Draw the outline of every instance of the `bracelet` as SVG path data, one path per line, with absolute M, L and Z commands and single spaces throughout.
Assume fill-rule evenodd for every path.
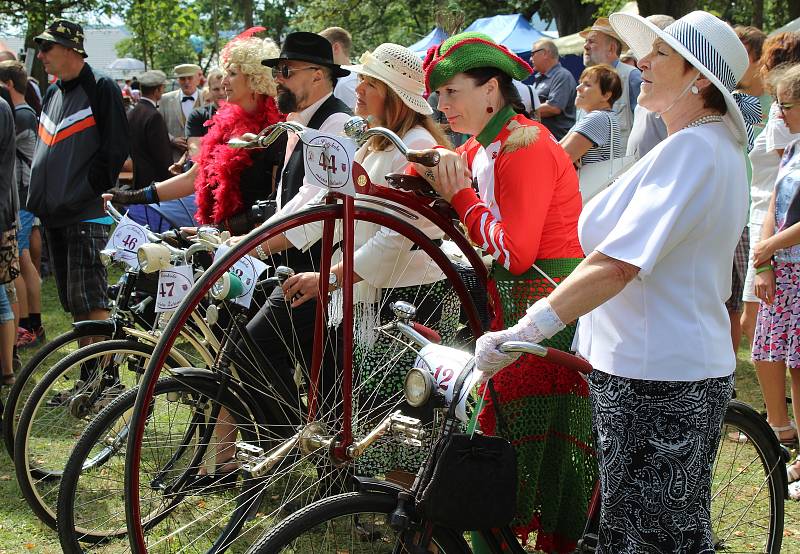
M 759 274 L 768 271 L 774 271 L 774 267 L 770 264 L 766 264 L 766 265 L 759 266 L 756 270 L 756 274 Z
M 268 258 L 268 256 L 261 244 L 259 244 L 255 247 L 255 251 L 257 256 L 260 260 L 264 260 Z

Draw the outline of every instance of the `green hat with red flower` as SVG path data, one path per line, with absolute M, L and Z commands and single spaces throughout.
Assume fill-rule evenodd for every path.
M 496 43 L 486 34 L 475 32 L 465 32 L 450 37 L 439 46 L 430 48 L 423 63 L 426 85 L 428 92 L 433 91 L 459 73 L 479 67 L 495 67 L 517 80 L 525 80 L 533 71 L 530 65 L 505 47 Z

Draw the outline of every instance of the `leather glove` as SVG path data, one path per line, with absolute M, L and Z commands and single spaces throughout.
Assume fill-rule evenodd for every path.
M 137 190 L 125 190 L 117 188 L 113 188 L 108 192 L 113 195 L 112 202 L 119 204 L 124 204 L 128 205 L 133 204 L 143 204 L 158 203 L 159 201 L 158 195 L 155 186 L 151 184 L 147 187 Z

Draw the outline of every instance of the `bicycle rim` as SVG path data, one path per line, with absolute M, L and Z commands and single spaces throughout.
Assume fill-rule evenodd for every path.
M 321 408 L 313 419 L 314 429 L 307 422 L 311 356 L 304 352 L 293 358 L 294 370 L 292 375 L 284 375 L 276 385 L 274 373 L 252 375 L 239 379 L 244 368 L 259 368 L 265 358 L 263 352 L 253 352 L 250 343 L 236 348 L 239 361 L 232 370 L 244 390 L 260 399 L 268 422 L 260 436 L 263 458 L 289 443 L 300 427 L 304 436 L 315 433 L 330 439 L 339 432 L 342 413 L 349 407 L 352 411 L 350 420 L 354 433 L 364 433 L 381 417 L 400 405 L 402 398 L 400 390 L 379 399 L 375 393 L 386 370 L 400 363 L 408 364 L 403 371 L 410 369 L 414 356 L 408 357 L 408 346 L 401 343 L 370 363 L 370 371 L 352 383 L 352 390 L 345 393 L 346 386 L 338 378 L 343 369 L 336 366 L 341 347 L 327 327 L 321 334 L 311 334 L 327 354 L 324 358 L 329 365 L 322 367 L 318 394 L 313 396 Z M 262 475 L 257 503 L 251 511 L 237 541 L 243 548 L 253 542 L 257 536 L 293 511 L 316 499 L 347 490 L 353 470 L 347 463 L 343 468 L 331 459 L 331 449 L 326 446 L 299 446 L 300 439 L 295 439 L 295 447 L 290 448 Z M 152 395 L 147 386 L 161 374 L 159 358 L 162 349 L 169 348 L 170 337 L 188 316 L 187 312 L 200 304 L 210 287 L 234 262 L 239 252 L 247 252 L 258 242 L 291 228 L 306 224 L 337 220 L 341 215 L 341 206 L 327 206 L 309 210 L 300 220 L 280 222 L 272 227 L 256 230 L 223 259 L 210 268 L 184 301 L 156 348 L 137 400 L 136 414 Z M 146 477 L 140 467 L 140 427 L 135 414 L 131 424 L 126 469 L 126 492 L 131 500 L 127 518 L 132 548 L 137 552 L 155 551 L 151 534 L 163 536 L 155 526 L 148 530 L 141 525 L 139 492 L 143 490 Z M 460 292 L 434 301 L 430 319 L 422 319 L 421 323 L 437 328 L 444 317 L 458 317 L 459 304 L 471 308 L 471 298 L 462 283 Z M 281 347 L 293 352 L 301 342 L 309 342 L 308 330 L 292 327 L 291 336 L 282 337 Z M 383 222 L 373 210 L 362 209 L 357 212 L 359 223 Z M 420 287 L 416 296 L 411 290 L 409 300 L 422 304 L 430 297 L 428 289 Z M 357 313 L 356 326 L 372 317 Z M 378 312 L 383 309 L 391 294 L 377 303 Z M 449 278 L 461 281 L 451 266 Z M 332 319 L 334 310 L 332 302 L 326 315 Z M 429 240 L 423 248 L 437 249 Z M 279 260 L 266 260 L 269 265 L 279 265 Z M 398 276 L 407 268 L 397 268 Z M 169 552 L 191 551 L 178 548 Z M 343 398 L 352 398 L 354 406 Z

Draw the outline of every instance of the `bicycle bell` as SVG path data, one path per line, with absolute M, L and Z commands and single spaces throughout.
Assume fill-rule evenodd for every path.
M 360 144 L 363 136 L 368 131 L 368 123 L 365 118 L 358 116 L 353 116 L 344 124 L 344 131 L 347 136 Z

